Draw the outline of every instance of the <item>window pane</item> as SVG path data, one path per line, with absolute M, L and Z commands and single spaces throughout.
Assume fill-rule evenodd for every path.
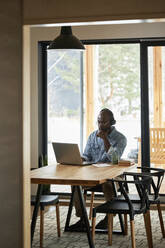
M 139 56 L 140 52 L 138 44 L 117 44 L 113 45 L 90 45 L 95 47 L 93 59 L 94 75 L 94 86 L 93 91 L 95 100 L 90 103 L 94 105 L 94 129 L 97 129 L 97 115 L 104 106 L 112 110 L 115 116 L 117 122 L 116 126 L 117 130 L 123 133 L 127 138 L 128 143 L 123 156 L 127 157 L 133 149 L 133 156 L 137 156 L 138 141 L 135 137 L 140 137 L 140 75 L 140 60 Z M 52 141 L 73 142 L 80 144 L 80 93 L 80 82 L 81 78 L 85 78 L 82 71 L 80 71 L 80 53 L 70 51 L 64 52 L 60 52 L 49 50 L 48 57 L 48 139 L 48 160 L 51 161 L 55 159 L 51 143 Z M 85 92 L 84 96 L 86 96 L 86 90 L 89 90 L 88 85 L 86 88 L 86 84 L 84 81 L 84 88 Z M 85 102 L 86 104 L 86 99 L 84 99 L 84 115 L 86 111 Z M 84 146 L 86 143 L 87 137 L 84 134 Z M 82 127 L 85 133 L 85 125 Z M 87 75 L 88 71 L 85 72 Z
M 116 126 L 117 130 L 123 133 L 127 138 L 127 146 L 123 155 L 123 157 L 132 156 L 136 155 L 137 151 L 138 145 L 136 137 L 140 137 L 140 56 L 140 49 L 138 44 L 117 44 L 113 45 L 97 45 L 96 54 L 97 52 L 98 61 L 99 62 L 95 64 L 98 66 L 97 73 L 98 71 L 97 80 L 95 81 L 97 90 L 95 97 L 95 121 L 100 109 L 106 107 L 112 110 L 114 114 L 116 121 Z
M 52 146 L 53 141 L 59 142 L 74 143 L 80 143 L 80 52 L 76 52 L 68 50 L 63 52 L 55 50 L 49 50 L 48 55 L 48 92 L 48 159 L 49 163 L 56 160 L 55 158 Z

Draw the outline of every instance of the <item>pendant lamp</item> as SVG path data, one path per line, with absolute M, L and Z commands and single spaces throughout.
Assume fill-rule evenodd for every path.
M 61 28 L 61 32 L 59 36 L 54 39 L 49 46 L 48 49 L 62 49 L 60 50 L 67 49 L 80 50 L 80 51 L 85 49 L 85 48 L 81 41 L 72 34 L 72 30 L 71 26 L 62 26 Z

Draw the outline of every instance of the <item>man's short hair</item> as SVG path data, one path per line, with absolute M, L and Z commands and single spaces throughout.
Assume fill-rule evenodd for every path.
M 115 125 L 116 123 L 116 119 L 115 121 L 113 113 L 110 109 L 106 108 L 103 108 L 100 112 L 100 113 L 103 112 L 107 112 L 109 114 L 111 122 L 110 123 L 111 125 Z

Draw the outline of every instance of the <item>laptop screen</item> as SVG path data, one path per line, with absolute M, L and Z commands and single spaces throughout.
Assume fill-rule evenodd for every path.
M 58 163 L 65 164 L 77 164 L 81 165 L 82 163 L 82 161 L 79 149 L 78 144 L 66 143 L 62 143 L 54 142 L 52 143 L 56 159 Z

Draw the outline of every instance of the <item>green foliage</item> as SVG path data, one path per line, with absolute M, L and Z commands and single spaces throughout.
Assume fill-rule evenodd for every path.
M 72 56 L 74 55 L 70 53 L 66 53 L 65 58 L 65 69 L 61 67 L 56 67 L 56 71 L 61 78 L 66 82 L 68 82 L 64 85 L 64 89 L 68 89 L 68 88 L 72 87 L 72 90 L 76 92 L 79 92 L 80 82 L 80 65 L 79 56 Z M 65 74 L 64 72 L 65 71 Z
M 139 101 L 140 88 L 139 85 L 140 84 L 139 73 L 140 68 L 139 67 L 140 63 L 139 54 L 139 45 L 135 44 L 116 44 L 114 45 L 99 45 L 99 67 L 98 65 L 99 73 L 98 79 L 99 81 L 99 100 L 101 104 L 101 107 L 108 106 L 113 109 L 116 109 L 118 105 L 118 107 L 121 115 L 125 115 L 130 114 L 139 109 L 140 104 Z

